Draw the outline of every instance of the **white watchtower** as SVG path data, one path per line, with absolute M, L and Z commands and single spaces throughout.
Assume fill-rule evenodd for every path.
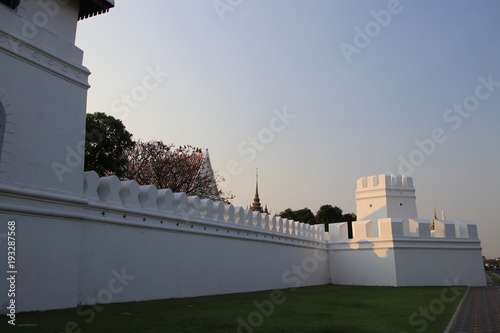
M 416 200 L 415 189 L 413 186 L 413 181 L 412 177 L 388 175 L 378 175 L 361 178 L 357 181 L 356 199 L 357 221 L 384 218 L 401 218 L 405 219 L 412 218 L 417 218 Z
M 114 6 L 114 0 L 0 0 L 0 186 L 13 186 L 18 188 L 77 194 L 81 194 L 84 174 L 85 118 L 89 71 L 82 65 L 83 53 L 75 44 L 75 38 L 78 20 L 106 12 L 110 8 Z

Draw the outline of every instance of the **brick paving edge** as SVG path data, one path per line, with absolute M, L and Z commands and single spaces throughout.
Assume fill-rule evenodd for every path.
M 451 328 L 456 318 L 462 307 L 463 303 L 467 296 L 470 290 L 470 287 L 468 287 L 466 291 L 456 309 L 454 314 L 450 320 L 449 324 L 448 325 L 443 333 L 449 333 L 449 331 Z

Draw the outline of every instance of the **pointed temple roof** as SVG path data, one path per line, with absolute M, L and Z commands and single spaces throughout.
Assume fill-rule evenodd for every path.
M 216 201 L 221 201 L 221 195 L 218 189 L 215 173 L 212 167 L 208 149 L 207 148 L 204 154 L 197 172 L 194 176 L 191 184 L 190 189 L 195 191 L 191 194 L 197 195 L 203 198 L 207 198 Z
M 435 230 L 435 221 L 439 221 L 438 220 L 436 212 L 436 206 L 434 202 L 434 216 L 432 220 L 431 219 L 430 230 Z
M 258 169 L 256 169 L 256 191 L 253 202 L 251 208 L 252 211 L 257 211 L 263 213 L 263 210 L 261 205 L 259 196 L 258 191 Z

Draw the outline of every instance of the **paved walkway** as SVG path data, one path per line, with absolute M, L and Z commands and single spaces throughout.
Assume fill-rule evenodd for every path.
M 467 333 L 500 332 L 500 284 L 494 284 L 488 277 L 488 282 L 487 287 L 470 287 L 465 295 L 460 307 L 457 311 L 447 332 L 452 333 Z

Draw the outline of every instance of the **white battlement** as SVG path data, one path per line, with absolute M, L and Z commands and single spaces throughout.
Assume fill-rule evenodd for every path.
M 334 223 L 329 225 L 329 242 L 370 240 L 374 238 L 383 239 L 391 239 L 395 238 L 400 239 L 407 238 L 410 240 L 417 240 L 417 238 L 431 240 L 433 239 L 437 241 L 445 239 L 463 239 L 478 240 L 477 225 L 471 222 L 467 221 L 435 220 L 435 231 L 430 228 L 432 220 L 383 218 L 384 219 L 356 221 L 352 222 L 353 234 L 353 238 L 349 240 L 347 230 L 348 227 L 347 222 L 339 223 Z
M 188 196 L 184 193 L 174 193 L 169 189 L 163 189 L 159 190 L 153 185 L 140 186 L 136 181 L 120 181 L 116 176 L 100 177 L 93 170 L 84 173 L 84 197 L 90 201 L 89 206 L 94 208 L 105 209 L 124 216 L 123 223 L 127 222 L 126 215 L 152 218 L 160 221 L 169 220 L 176 222 L 180 220 L 198 224 L 215 223 L 227 228 L 227 226 L 248 228 L 278 235 L 317 241 L 325 241 L 324 225 L 311 225 L 249 210 L 220 202 L 214 202 L 208 199 L 201 199 L 196 196 Z
M 383 218 L 379 219 L 357 221 L 353 222 L 353 238 L 349 240 L 347 232 L 347 223 L 329 224 L 329 241 L 331 281 L 336 284 L 357 285 L 413 286 L 448 285 L 485 286 L 485 281 L 481 257 L 481 247 L 476 225 L 467 221 L 434 221 L 435 230 L 430 230 L 431 220 Z
M 386 218 L 417 218 L 416 200 L 415 189 L 413 185 L 413 179 L 410 177 L 402 176 L 386 175 L 382 174 L 358 179 L 357 182 L 356 199 L 357 213 L 358 220 Z
M 413 181 L 412 177 L 396 175 L 390 175 L 382 174 L 380 175 L 370 176 L 361 178 L 357 180 L 357 191 L 376 189 L 388 187 L 405 187 L 413 189 Z

